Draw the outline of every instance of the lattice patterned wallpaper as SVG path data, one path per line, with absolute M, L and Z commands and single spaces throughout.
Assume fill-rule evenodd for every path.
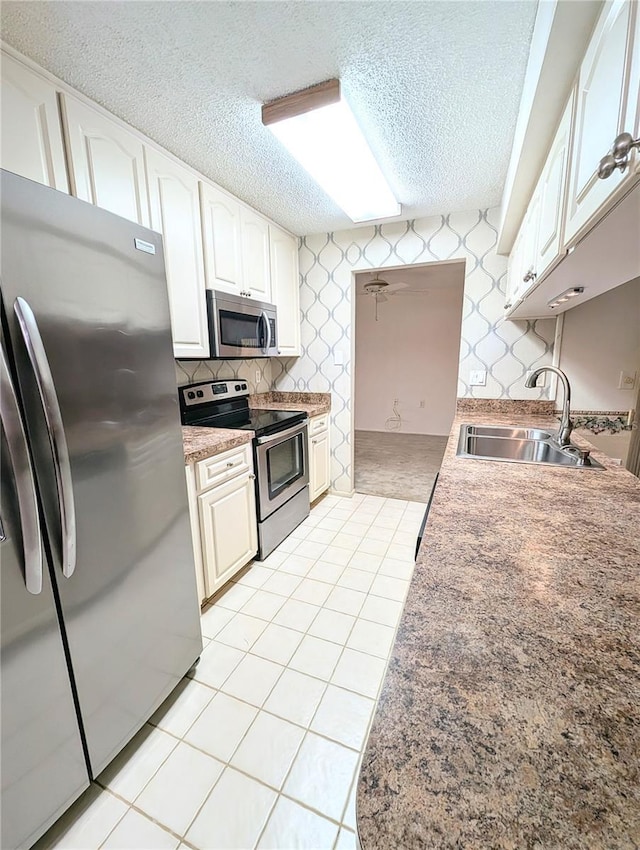
M 275 388 L 283 390 L 332 392 L 332 487 L 340 492 L 350 492 L 353 486 L 352 411 L 352 297 L 354 272 L 375 268 L 456 259 L 466 260 L 466 265 L 458 396 L 494 398 L 546 398 L 547 388 L 525 390 L 524 383 L 526 372 L 539 365 L 551 363 L 556 320 L 506 322 L 502 319 L 507 259 L 496 254 L 498 209 L 453 214 L 303 237 L 300 244 L 302 334 L 303 356 L 272 361 L 272 375 Z M 468 381 L 471 369 L 486 369 L 488 383 L 483 387 L 470 387 Z M 343 359 L 343 365 L 335 365 L 336 354 Z
M 230 378 L 238 378 L 248 382 L 251 394 L 267 392 L 272 388 L 272 368 L 270 359 L 249 359 L 247 360 L 208 360 L 204 361 L 192 360 L 176 360 L 176 379 L 178 386 L 189 383 L 211 380 L 215 378 L 225 379 Z

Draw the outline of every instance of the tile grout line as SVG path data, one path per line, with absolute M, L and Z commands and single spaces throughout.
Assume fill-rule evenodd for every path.
M 106 790 L 111 794 L 124 802 L 129 809 L 133 808 L 148 819 L 157 824 L 175 837 L 182 841 L 210 797 L 227 767 L 237 771 L 248 778 L 275 792 L 276 797 L 272 806 L 269 811 L 261 831 L 258 836 L 256 843 L 258 843 L 267 826 L 278 800 L 281 796 L 290 800 L 338 826 L 338 832 L 336 838 L 336 844 L 339 839 L 340 830 L 344 828 L 350 832 L 354 831 L 344 821 L 351 796 L 357 783 L 360 768 L 369 733 L 372 725 L 379 697 L 383 686 L 400 620 L 400 614 L 396 619 L 393 638 L 386 656 L 375 655 L 364 650 L 357 650 L 347 646 L 358 621 L 361 620 L 388 628 L 387 624 L 369 620 L 360 617 L 360 613 L 368 597 L 397 602 L 404 606 L 406 596 L 413 572 L 408 579 L 400 579 L 408 584 L 402 600 L 396 600 L 378 596 L 367 591 L 359 591 L 336 584 L 349 566 L 351 559 L 344 565 L 335 565 L 342 566 L 342 571 L 336 582 L 324 582 L 320 579 L 311 579 L 335 588 L 339 587 L 359 593 L 363 593 L 364 597 L 357 614 L 347 614 L 353 618 L 353 622 L 343 642 L 326 641 L 334 645 L 341 646 L 341 651 L 332 669 L 330 679 L 324 679 L 305 672 L 303 675 L 308 675 L 312 678 L 323 683 L 323 690 L 317 705 L 309 722 L 306 727 L 292 721 L 287 718 L 281 718 L 276 714 L 263 708 L 281 678 L 285 670 L 289 669 L 302 674 L 302 671 L 297 671 L 289 666 L 291 658 L 286 665 L 278 664 L 282 669 L 260 706 L 255 705 L 226 692 L 221 689 L 242 662 L 243 658 L 234 667 L 223 680 L 221 685 L 217 688 L 205 682 L 192 678 L 191 680 L 203 685 L 213 692 L 213 696 L 201 710 L 192 721 L 182 737 L 176 735 L 149 722 L 150 727 L 159 729 L 174 739 L 176 743 L 169 752 L 140 791 L 136 795 L 135 800 L 131 803 L 96 780 L 96 785 Z M 135 802 L 141 795 L 177 748 L 179 741 L 199 751 L 223 765 L 223 769 L 207 794 L 203 802 L 190 822 L 182 837 L 135 805 Z M 283 789 L 290 775 L 297 757 L 304 742 L 309 734 L 314 734 L 321 738 L 344 748 L 348 751 L 357 753 L 358 759 L 342 811 L 341 819 L 337 820 L 291 796 L 284 793 Z M 230 763 L 240 747 L 261 711 L 269 715 L 282 720 L 302 730 L 304 734 L 296 750 L 283 780 L 279 788 L 275 788 L 243 770 Z M 225 762 L 202 749 L 191 744 L 184 737 L 197 721 L 215 697 L 216 693 L 222 693 L 258 711 L 247 729 L 234 749 L 229 759 Z M 317 715 L 320 706 L 327 692 L 329 685 L 371 700 L 373 705 L 367 724 L 362 746 L 358 750 L 328 736 L 311 729 L 312 724 Z M 384 670 L 377 687 L 376 694 L 373 698 L 358 691 L 354 691 L 331 682 L 331 678 L 334 674 L 346 649 L 357 652 L 361 652 L 365 655 L 385 661 Z M 222 630 L 231 623 L 237 614 L 242 612 L 242 608 L 253 598 L 263 585 L 256 587 L 249 585 L 241 585 L 249 588 L 253 591 L 240 609 L 223 609 L 231 611 L 231 616 L 228 622 L 215 632 L 215 636 L 209 640 L 215 640 Z M 294 575 L 301 579 L 288 596 L 275 593 L 286 601 L 293 599 L 293 594 L 308 575 L 311 570 L 322 558 L 322 553 L 313 560 L 313 564 L 305 574 L 301 576 L 283 571 L 288 575 Z M 301 642 L 308 634 L 310 629 L 317 618 L 321 610 L 325 610 L 340 614 L 347 613 L 324 607 L 324 603 L 320 605 L 313 605 L 319 609 L 303 633 L 296 629 L 291 629 L 302 635 Z M 250 651 L 261 636 L 258 636 L 250 645 L 248 649 L 243 650 L 245 659 L 249 654 L 259 658 Z M 270 620 L 264 620 L 258 616 L 254 618 L 271 625 L 278 612 L 276 612 Z M 385 558 L 392 541 L 389 541 L 381 558 L 382 562 Z M 100 846 L 105 843 L 122 818 L 121 818 L 108 834 Z M 375 514 L 371 514 L 372 518 L 367 528 L 370 528 L 381 509 Z M 272 569 L 274 573 L 281 570 L 282 564 Z M 374 578 L 378 575 L 381 564 L 373 574 Z M 210 600 L 207 605 L 207 609 L 216 603 Z M 253 564 L 249 564 L 246 569 L 247 574 Z M 295 554 L 295 549 L 293 553 L 286 553 L 288 557 Z M 372 557 L 379 557 L 371 553 L 362 553 L 368 554 Z M 300 601 L 304 604 L 314 604 L 299 600 L 294 601 Z M 229 646 L 221 641 L 217 641 L 222 645 Z M 357 550 L 352 550 L 352 558 Z M 270 659 L 263 659 L 276 664 Z M 367 570 L 361 571 L 371 575 Z M 397 533 L 397 525 L 393 534 Z M 194 846 L 188 841 L 189 846 Z M 328 543 L 326 549 L 332 543 Z M 317 638 L 321 641 L 325 638 Z M 291 657 L 295 655 L 296 649 Z M 335 532 L 334 537 L 339 533 Z M 362 539 L 365 539 L 365 532 Z M 356 566 L 351 569 L 358 569 Z M 234 585 L 239 583 L 234 581 Z M 240 648 L 231 646 L 235 649 Z M 308 557 L 302 555 L 299 557 Z M 267 578 L 264 583 L 270 579 Z

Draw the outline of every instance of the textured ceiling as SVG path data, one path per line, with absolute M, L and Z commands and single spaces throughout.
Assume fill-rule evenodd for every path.
M 420 0 L 396 2 L 171 2 L 100 2 L 17 2 L 5 0 L 2 4 L 2 36 L 8 43 L 96 101 L 259 210 L 300 235 L 353 226 L 261 123 L 260 104 L 332 77 L 338 76 L 377 158 L 403 208 L 403 218 L 497 205 L 501 199 L 536 8 L 536 0 Z

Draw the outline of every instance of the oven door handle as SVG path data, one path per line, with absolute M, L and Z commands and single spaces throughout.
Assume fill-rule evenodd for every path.
M 286 430 L 278 432 L 269 436 L 259 437 L 257 440 L 258 445 L 262 445 L 276 442 L 302 432 L 307 426 L 306 420 L 301 423 L 299 423 Z

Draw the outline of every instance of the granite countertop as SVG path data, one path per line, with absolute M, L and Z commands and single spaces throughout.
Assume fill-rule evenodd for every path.
M 455 457 L 460 423 L 549 425 L 549 418 L 460 412 L 454 423 L 410 589 L 362 763 L 357 796 L 358 828 L 363 850 L 402 850 L 448 848 L 496 848 L 550 850 L 638 848 L 640 841 L 640 481 L 596 450 L 593 454 L 607 469 L 583 470 L 471 460 Z M 583 437 L 573 436 L 577 445 L 590 446 Z
M 331 408 L 331 393 L 317 393 L 273 391 L 273 392 L 251 395 L 249 399 L 250 407 L 254 409 L 293 410 L 298 410 L 306 412 L 310 418 L 312 417 L 329 413 Z
M 194 463 L 252 441 L 254 435 L 253 431 L 231 429 L 190 426 L 182 426 L 182 430 L 185 464 Z

